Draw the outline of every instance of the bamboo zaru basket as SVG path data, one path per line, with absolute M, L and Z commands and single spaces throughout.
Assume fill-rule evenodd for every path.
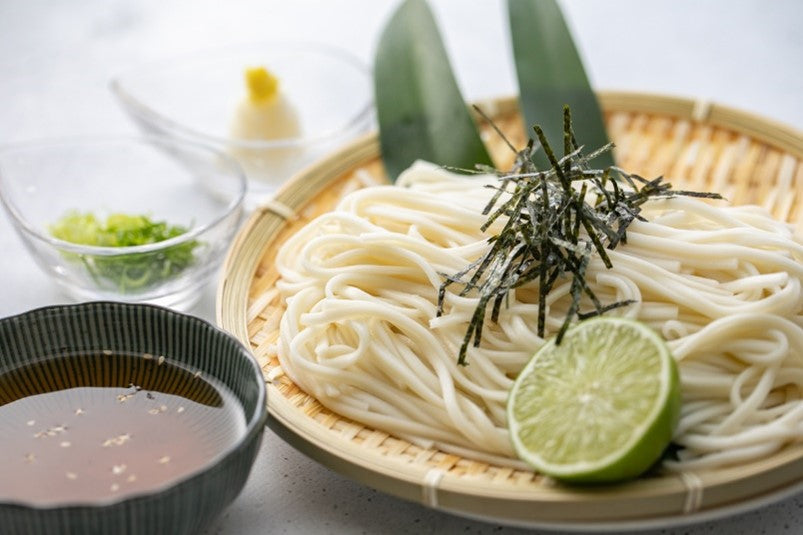
M 537 474 L 478 461 L 434 449 L 426 449 L 334 414 L 300 389 L 282 371 L 274 352 L 283 305 L 275 286 L 278 276 L 273 263 L 278 248 L 288 237 L 312 218 L 332 208 L 343 195 L 358 188 L 385 182 L 375 133 L 355 142 L 297 175 L 271 200 L 255 212 L 242 229 L 230 251 L 219 288 L 217 307 L 218 323 L 249 346 L 261 364 L 269 386 L 269 424 L 283 438 L 309 456 L 347 476 L 394 495 L 460 514 L 520 525 L 594 529 L 659 526 L 710 518 L 752 508 L 803 488 L 803 443 L 794 444 L 769 457 L 746 465 L 693 474 L 662 473 L 617 486 L 580 489 L 560 486 Z M 803 136 L 794 130 L 748 114 L 709 103 L 651 95 L 610 92 L 599 94 L 609 133 L 616 146 L 616 160 L 622 168 L 646 177 L 666 176 L 676 188 L 717 191 L 735 204 L 759 204 L 769 209 L 776 218 L 792 223 L 803 236 Z M 479 105 L 510 138 L 521 141 L 522 123 L 514 98 Z M 505 168 L 512 153 L 488 127 L 483 135 L 500 168 Z

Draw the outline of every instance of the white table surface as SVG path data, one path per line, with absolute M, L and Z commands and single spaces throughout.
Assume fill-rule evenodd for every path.
M 135 128 L 118 107 L 107 88 L 107 80 L 121 68 L 137 63 L 212 47 L 265 40 L 314 41 L 346 48 L 370 65 L 380 30 L 396 1 L 232 0 L 221 2 L 213 0 L 0 0 L 0 144 L 44 137 L 135 132 Z M 803 1 L 722 0 L 710 1 L 566 0 L 564 6 L 595 87 L 657 92 L 707 99 L 748 110 L 803 129 Z M 464 519 L 393 498 L 342 477 L 297 452 L 269 430 L 244 493 L 205 532 L 212 534 L 296 533 L 515 533 L 519 530 Z M 515 77 L 510 60 L 501 1 L 432 0 L 459 80 L 467 99 L 515 94 Z M 0 217 L 0 317 L 45 305 L 67 301 L 30 260 L 4 212 Z M 643 533 L 688 534 L 803 534 L 803 495 L 797 495 L 753 512 L 703 524 Z M 214 321 L 214 283 L 190 313 Z

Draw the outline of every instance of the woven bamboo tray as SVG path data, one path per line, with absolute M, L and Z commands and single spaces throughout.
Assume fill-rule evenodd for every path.
M 330 209 L 348 191 L 385 181 L 375 133 L 355 142 L 297 175 L 268 203 L 256 211 L 241 230 L 228 255 L 218 290 L 217 322 L 249 346 L 261 364 L 268 384 L 269 425 L 283 438 L 310 457 L 347 476 L 388 493 L 462 515 L 518 525 L 572 529 L 601 530 L 666 526 L 713 518 L 755 507 L 803 489 L 803 442 L 791 446 L 766 459 L 737 467 L 683 475 L 665 473 L 620 485 L 581 489 L 564 487 L 531 472 L 496 466 L 432 449 L 424 449 L 332 413 L 301 390 L 283 374 L 271 349 L 276 342 L 283 305 L 273 285 L 279 277 L 272 265 L 279 245 L 308 220 Z M 777 218 L 790 221 L 803 236 L 803 134 L 791 129 L 745 113 L 709 103 L 650 95 L 606 92 L 599 94 L 610 135 L 616 145 L 616 158 L 621 167 L 647 177 L 665 175 L 677 187 L 719 192 L 736 204 L 764 204 Z M 514 98 L 480 104 L 513 139 L 521 129 L 521 121 Z M 507 166 L 508 150 L 490 131 L 484 136 L 500 167 Z

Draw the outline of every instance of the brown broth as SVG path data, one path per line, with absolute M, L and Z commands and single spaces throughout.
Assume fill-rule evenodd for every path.
M 151 355 L 104 354 L 81 354 L 60 356 L 0 374 L 0 499 L 44 505 L 104 501 L 155 490 L 204 466 L 231 446 L 245 433 L 244 412 L 231 392 L 219 382 L 173 364 L 165 358 Z

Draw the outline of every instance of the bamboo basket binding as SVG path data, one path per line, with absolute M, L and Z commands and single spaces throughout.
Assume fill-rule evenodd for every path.
M 697 473 L 662 473 L 617 486 L 586 488 L 567 488 L 534 473 L 485 463 L 434 449 L 425 449 L 332 413 L 297 387 L 282 372 L 274 353 L 283 306 L 275 286 L 278 275 L 272 264 L 277 250 L 287 237 L 317 215 L 327 211 L 348 191 L 385 181 L 376 134 L 370 134 L 300 173 L 252 215 L 239 233 L 226 260 L 217 298 L 217 322 L 249 346 L 261 364 L 268 385 L 269 425 L 290 444 L 325 465 L 359 481 L 399 497 L 460 514 L 515 525 L 588 529 L 666 526 L 716 517 L 755 507 L 803 489 L 803 441 L 793 444 L 765 459 L 740 466 Z M 760 204 L 769 209 L 775 217 L 795 225 L 797 234 L 803 236 L 803 137 L 800 132 L 745 113 L 709 103 L 653 95 L 607 92 L 599 94 L 619 166 L 646 177 L 665 176 L 677 187 L 719 192 L 736 204 Z M 512 139 L 523 129 L 515 98 L 484 102 L 479 105 Z M 483 135 L 499 166 L 506 167 L 509 150 L 487 127 Z

